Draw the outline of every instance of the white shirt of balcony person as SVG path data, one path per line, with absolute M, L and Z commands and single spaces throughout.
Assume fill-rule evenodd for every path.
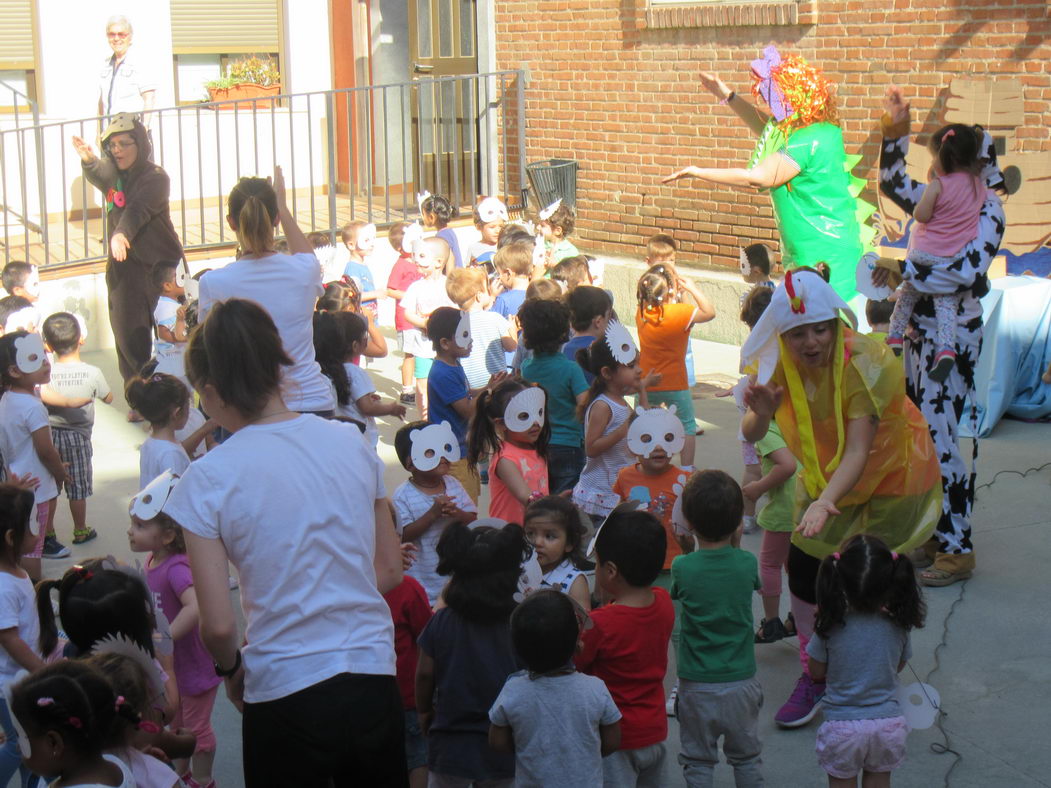
M 155 76 L 139 56 L 139 52 L 132 48 L 133 32 L 131 24 L 125 16 L 113 16 L 106 23 L 106 35 L 112 53 L 105 61 L 99 75 L 99 89 L 98 112 L 100 116 L 110 116 L 122 112 L 134 113 L 149 128 L 149 112 L 154 107 L 157 85 Z

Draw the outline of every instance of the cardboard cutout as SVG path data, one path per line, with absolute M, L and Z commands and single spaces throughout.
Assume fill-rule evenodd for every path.
M 19 371 L 24 374 L 30 374 L 36 372 L 43 366 L 46 356 L 43 340 L 39 334 L 29 334 L 15 339 L 14 344 L 16 355 L 16 365 Z
M 509 221 L 507 209 L 503 202 L 495 197 L 486 197 L 477 205 L 477 214 L 484 225 L 498 220 Z
M 629 365 L 635 361 L 638 355 L 638 351 L 633 339 L 627 329 L 619 321 L 609 320 L 605 334 L 605 340 L 615 360 L 620 364 Z
M 540 211 L 538 215 L 541 221 L 547 221 L 560 207 L 563 199 L 559 198 L 542 210 Z
M 460 312 L 461 316 L 459 320 L 454 338 L 456 345 L 465 349 L 471 346 L 470 318 L 468 312 Z
M 940 709 L 940 695 L 936 689 L 929 684 L 918 682 L 905 686 L 899 685 L 896 695 L 901 711 L 911 729 L 928 729 L 935 723 Z
M 673 403 L 668 409 L 657 407 L 646 409 L 636 407 L 637 418 L 632 421 L 627 434 L 627 444 L 633 454 L 646 458 L 650 457 L 655 450 L 662 449 L 669 457 L 683 450 L 685 439 L 685 429 L 676 415 L 677 407 Z
M 438 466 L 442 458 L 447 459 L 452 464 L 460 459 L 459 443 L 449 422 L 443 421 L 439 424 L 430 424 L 424 428 L 413 431 L 410 435 L 411 447 L 410 456 L 413 466 L 417 469 L 425 472 L 432 470 Z
M 518 584 L 518 589 L 514 595 L 514 600 L 520 603 L 528 596 L 541 588 L 541 584 L 543 579 L 543 572 L 535 553 L 534 551 L 527 560 L 522 563 L 521 572 Z
M 130 510 L 131 514 L 143 521 L 149 521 L 155 518 L 160 513 L 170 494 L 177 484 L 180 478 L 169 469 L 165 471 L 154 479 L 132 499 Z
M 504 409 L 503 418 L 505 427 L 512 432 L 527 432 L 534 424 L 541 427 L 545 424 L 546 395 L 543 389 L 538 386 L 533 386 L 524 389 L 511 397 Z

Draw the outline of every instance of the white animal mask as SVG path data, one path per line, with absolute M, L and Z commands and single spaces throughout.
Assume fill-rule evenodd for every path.
M 3 690 L 9 714 L 17 734 L 19 749 L 24 758 L 30 758 L 32 755 L 32 750 L 31 743 L 27 734 L 17 717 L 12 711 L 12 690 L 13 686 L 29 676 L 29 672 L 25 670 L 21 670 L 10 681 L 6 683 Z
M 934 725 L 940 710 L 940 694 L 934 687 L 925 683 L 913 683 L 906 686 L 899 685 L 896 695 L 902 714 L 912 729 L 927 729 Z
M 594 556 L 598 538 L 604 526 L 614 515 L 634 511 L 639 508 L 640 502 L 636 500 L 625 500 L 614 508 L 596 531 L 587 548 L 586 555 L 589 559 Z
M 422 241 L 424 233 L 424 228 L 418 222 L 414 222 L 406 227 L 404 232 L 402 244 L 402 249 L 414 254 L 416 246 L 417 241 Z
M 368 252 L 373 248 L 377 234 L 377 229 L 375 224 L 368 224 L 358 228 L 355 238 L 355 247 L 360 252 Z
M 185 270 L 180 266 L 176 266 L 174 281 L 176 286 L 180 288 L 184 288 L 189 278 Z
M 856 286 L 859 293 L 872 300 L 885 300 L 893 293 L 893 288 L 887 285 L 877 287 L 872 280 L 872 275 L 877 266 L 879 255 L 875 252 L 868 252 L 859 260 L 856 270 Z
M 16 367 L 24 374 L 30 374 L 40 370 L 46 358 L 44 344 L 39 334 L 29 334 L 15 339 L 14 344 L 16 355 Z
M 499 220 L 507 222 L 509 218 L 506 206 L 497 197 L 486 197 L 477 205 L 477 212 L 480 219 L 483 224 L 487 224 Z
M 535 237 L 533 254 L 532 258 L 532 262 L 534 269 L 544 268 L 546 264 L 546 245 L 542 234 L 537 234 Z
M 23 286 L 27 294 L 33 297 L 39 297 L 41 287 L 39 271 L 34 265 Z
M 619 364 L 628 365 L 634 362 L 638 355 L 638 350 L 628 330 L 618 321 L 610 320 L 606 327 L 605 340 L 614 358 Z
M 417 201 L 419 212 L 422 217 L 423 211 L 423 204 L 432 194 L 426 190 L 417 194 Z
M 751 265 L 743 248 L 739 249 L 739 265 L 742 276 L 747 277 L 751 271 Z
M 429 245 L 421 237 L 412 241 L 411 252 L 413 261 L 417 266 L 429 268 L 434 266 L 436 262 L 433 252 Z
M 535 424 L 543 428 L 545 421 L 546 397 L 544 390 L 538 386 L 533 386 L 522 390 L 515 394 L 506 404 L 503 415 L 505 427 L 512 432 L 526 432 Z
M 543 221 L 547 221 L 560 207 L 562 203 L 562 199 L 560 198 L 555 201 L 539 212 L 538 216 Z
M 413 431 L 410 435 L 411 447 L 410 456 L 413 466 L 417 469 L 425 472 L 432 470 L 438 466 L 443 457 L 451 463 L 460 460 L 459 443 L 449 422 L 444 421 L 439 424 L 431 424 L 424 428 Z
M 468 312 L 461 312 L 460 319 L 454 337 L 457 346 L 466 349 L 471 345 L 470 319 Z
M 170 494 L 177 484 L 180 478 L 170 470 L 166 470 L 154 479 L 132 499 L 130 510 L 131 514 L 143 521 L 149 521 L 155 518 L 160 513 Z
M 676 405 L 672 404 L 668 409 L 657 407 L 646 409 L 636 407 L 637 418 L 631 423 L 627 436 L 627 444 L 633 454 L 646 458 L 650 457 L 655 450 L 662 449 L 669 457 L 681 451 L 684 445 L 685 437 L 684 427 L 676 415 Z

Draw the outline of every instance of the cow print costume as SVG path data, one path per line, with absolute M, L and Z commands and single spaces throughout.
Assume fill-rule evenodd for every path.
M 955 368 L 941 384 L 929 378 L 938 348 L 936 316 L 932 297 L 924 293 L 916 306 L 904 344 L 907 393 L 926 418 L 939 459 L 944 494 L 942 515 L 936 529 L 939 553 L 964 554 L 972 552 L 970 516 L 973 504 L 977 445 L 975 440 L 970 472 L 961 454 L 958 442 L 958 427 L 969 398 L 973 400 L 975 389 L 974 375 L 982 342 L 982 309 L 979 299 L 989 291 L 987 271 L 1002 241 L 1006 225 L 1004 211 L 999 197 L 990 192 L 981 209 L 977 237 L 964 248 L 951 268 L 955 282 L 946 291 L 956 290 L 960 297 L 957 313 Z M 905 166 L 909 140 L 907 136 L 883 139 L 880 160 L 880 191 L 911 216 L 926 186 L 909 178 Z M 1002 187 L 1003 179 L 998 166 L 991 136 L 983 132 L 983 179 L 990 188 Z

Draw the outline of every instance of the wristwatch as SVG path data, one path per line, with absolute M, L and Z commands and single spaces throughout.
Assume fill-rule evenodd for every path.
M 242 664 L 242 657 L 240 649 L 237 649 L 235 656 L 235 660 L 233 665 L 229 670 L 224 670 L 217 662 L 213 662 L 215 673 L 218 677 L 227 678 L 233 676 L 238 671 Z

